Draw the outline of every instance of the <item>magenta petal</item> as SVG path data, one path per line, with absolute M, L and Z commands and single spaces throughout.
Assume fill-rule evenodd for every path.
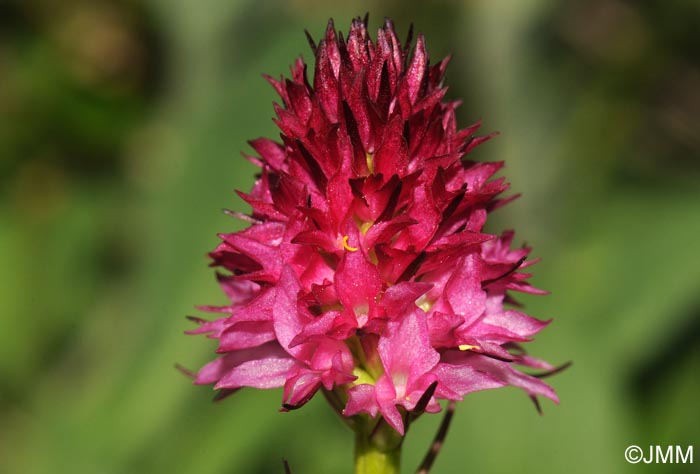
M 225 294 L 230 300 L 232 304 L 243 304 L 251 300 L 260 290 L 260 286 L 254 282 L 245 280 L 238 280 L 232 277 L 219 274 L 217 274 L 217 278 Z
M 480 370 L 486 370 L 496 378 L 508 384 L 522 389 L 532 396 L 542 395 L 550 399 L 556 403 L 559 403 L 559 399 L 554 391 L 550 386 L 539 379 L 525 374 L 515 369 L 508 363 L 486 358 L 482 358 L 476 366 Z
M 439 354 L 431 347 L 428 334 L 426 316 L 424 312 L 416 308 L 400 321 L 389 323 L 387 328 L 388 336 L 382 337 L 378 345 L 378 351 L 387 374 L 391 376 L 395 385 L 402 387 L 399 391 L 402 396 L 408 383 L 416 380 L 435 366 L 440 358 Z
M 444 356 L 444 364 L 461 367 L 463 369 L 446 368 L 438 368 L 437 372 L 443 371 L 446 382 L 445 387 L 462 395 L 459 390 L 453 388 L 469 389 L 469 384 L 474 382 L 477 386 L 489 384 L 481 375 L 487 375 L 495 385 L 491 387 L 485 386 L 468 392 L 501 386 L 510 385 L 523 389 L 531 396 L 543 395 L 559 404 L 559 399 L 551 387 L 537 378 L 525 374 L 513 368 L 512 364 L 479 355 L 455 351 L 451 351 Z M 473 378 L 474 371 L 481 373 Z
M 474 333 L 479 334 L 502 334 L 506 340 L 527 340 L 548 325 L 552 321 L 541 321 L 517 311 L 509 310 L 499 314 L 488 315 L 481 320 L 473 329 Z
M 306 342 L 311 338 L 315 336 L 321 336 L 332 332 L 334 327 L 334 323 L 339 316 L 338 311 L 330 311 L 325 313 L 311 322 L 304 326 L 303 330 L 290 341 L 289 347 L 292 348 L 298 345 Z
M 400 116 L 395 116 L 387 126 L 383 140 L 375 155 L 376 171 L 388 177 L 394 174 L 403 175 L 406 173 L 408 164 L 408 153 L 406 141 L 403 137 L 403 121 Z
M 410 411 L 414 409 L 421 398 L 426 392 L 432 384 L 438 380 L 436 375 L 432 372 L 424 374 L 414 381 L 407 389 L 403 398 L 400 402 L 406 409 Z M 436 412 L 440 411 L 439 405 L 438 405 L 432 397 L 425 411 Z
M 502 387 L 506 385 L 504 382 L 498 380 L 486 373 L 478 370 L 470 365 L 465 364 L 457 365 L 440 363 L 434 371 L 438 378 L 439 382 L 435 395 L 441 398 L 456 400 L 461 400 L 464 395 L 478 391 Z
M 464 317 L 465 324 L 469 324 L 481 316 L 485 309 L 486 299 L 486 294 L 481 287 L 480 272 L 480 265 L 477 257 L 473 255 L 469 255 L 463 259 L 462 263 L 452 276 L 448 281 L 445 287 L 445 292 L 446 300 L 454 313 Z
M 522 355 L 515 358 L 514 363 L 525 366 L 533 368 L 541 369 L 546 371 L 550 371 L 555 369 L 556 367 L 548 362 L 544 360 L 526 355 Z
M 225 330 L 220 337 L 220 344 L 217 352 L 228 352 L 251 347 L 255 347 L 265 343 L 276 339 L 272 322 L 268 321 L 245 321 L 234 323 Z
M 225 388 L 236 388 L 245 386 L 263 389 L 275 388 L 283 386 L 286 380 L 289 370 L 295 366 L 295 361 L 290 358 L 265 358 L 267 359 L 256 360 L 245 362 L 237 366 L 228 372 L 215 386 L 216 389 Z
M 404 229 L 417 223 L 413 218 L 403 215 L 389 221 L 376 222 L 368 231 L 364 239 L 364 244 L 367 248 L 371 248 L 378 242 L 384 242 L 391 239 Z
M 276 288 L 275 295 L 276 303 L 273 308 L 274 326 L 275 333 L 280 344 L 284 348 L 293 356 L 298 356 L 301 350 L 298 346 L 290 347 L 292 342 L 297 335 L 303 331 L 305 322 L 299 313 L 298 306 L 298 295 L 300 288 L 296 275 L 289 267 L 285 267 L 282 271 L 280 281 Z
M 269 388 L 283 386 L 287 371 L 296 363 L 280 347 L 276 342 L 270 342 L 260 346 L 232 352 L 204 366 L 199 372 L 195 380 L 195 384 L 204 384 L 217 383 L 216 388 L 236 388 L 244 386 L 249 386 L 261 388 Z
M 454 333 L 457 328 L 464 323 L 464 318 L 460 316 L 450 313 L 443 313 L 439 311 L 433 311 L 428 319 L 428 326 L 431 343 L 433 347 L 453 347 L 457 345 L 457 340 Z
M 275 292 L 269 289 L 264 289 L 256 297 L 244 305 L 240 306 L 233 312 L 232 321 L 271 321 L 273 318 L 273 314 L 272 310 L 275 300 Z
M 404 435 L 404 427 L 403 420 L 396 406 L 397 393 L 390 378 L 383 376 L 376 382 L 376 397 L 379 405 L 379 409 L 386 422 L 400 434 Z
M 231 353 L 221 357 L 220 357 L 208 363 L 199 370 L 194 382 L 196 384 L 209 384 L 217 382 L 230 370 L 241 362 L 239 356 L 235 353 Z
M 343 411 L 343 415 L 348 416 L 352 416 L 362 412 L 370 414 L 370 416 L 375 417 L 378 410 L 378 406 L 375 397 L 375 386 L 368 384 L 362 384 L 354 386 L 347 391 L 348 401 Z
M 304 369 L 298 369 L 295 375 L 288 377 L 284 386 L 284 393 L 283 398 L 286 405 L 296 408 L 308 402 L 313 395 L 321 387 L 321 381 L 318 373 Z
M 271 140 L 263 138 L 252 140 L 249 143 L 265 161 L 268 164 L 274 169 L 279 170 L 283 169 L 283 164 L 286 157 L 283 148 L 275 142 Z
M 346 251 L 338 267 L 335 278 L 335 290 L 341 303 L 347 310 L 352 311 L 357 319 L 358 328 L 364 326 L 367 322 L 370 312 L 375 306 L 377 297 L 381 291 L 382 285 L 380 276 L 376 266 L 369 262 L 361 251 Z
M 402 282 L 388 288 L 384 293 L 380 303 L 387 313 L 392 315 L 401 316 L 414 310 L 417 299 L 431 289 L 432 284 L 428 283 Z
M 409 96 L 412 103 L 416 102 L 418 95 L 420 89 L 423 81 L 423 77 L 425 73 L 427 62 L 427 52 L 426 52 L 424 39 L 422 34 L 419 33 L 413 59 L 406 76 L 408 81 L 409 89 Z

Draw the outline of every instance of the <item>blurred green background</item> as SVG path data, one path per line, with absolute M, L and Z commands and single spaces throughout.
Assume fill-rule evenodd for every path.
M 172 367 L 175 361 L 194 369 L 213 357 L 214 341 L 182 335 L 194 305 L 224 303 L 205 255 L 217 244 L 216 233 L 238 228 L 220 209 L 247 210 L 232 190 L 250 188 L 255 169 L 238 155 L 248 139 L 279 134 L 271 121 L 274 93 L 259 74 L 280 75 L 299 54 L 311 59 L 303 28 L 319 38 L 329 16 L 345 31 L 352 17 L 370 11 L 370 30 L 375 32 L 385 14 L 392 17 L 402 38 L 412 20 L 425 35 L 433 62 L 452 52 L 448 97 L 465 99 L 458 116 L 463 127 L 483 117 L 485 130 L 502 134 L 473 153 L 474 160 L 507 160 L 505 175 L 522 197 L 491 217 L 490 231 L 513 227 L 519 242 L 526 240 L 544 260 L 535 267 L 535 283 L 553 295 L 525 299 L 528 313 L 555 321 L 531 345 L 532 352 L 557 364 L 573 359 L 574 367 L 550 380 L 563 400 L 560 406 L 544 402 L 545 417 L 538 416 L 526 396 L 513 389 L 476 393 L 460 404 L 447 443 L 434 468 L 435 473 L 569 473 L 700 472 L 700 255 L 700 3 L 696 0 L 522 0 L 440 1 L 424 4 L 361 2 L 207 0 L 96 1 L 0 0 L 0 473 L 282 473 L 281 458 L 288 458 L 295 474 L 351 472 L 352 434 L 337 421 L 320 396 L 299 412 L 278 414 L 281 392 L 244 390 L 216 405 L 208 387 L 195 387 Z M 695 465 L 628 465 L 622 453 L 630 445 L 695 445 Z M 404 452 L 404 472 L 414 472 L 441 418 L 433 415 L 413 424 Z

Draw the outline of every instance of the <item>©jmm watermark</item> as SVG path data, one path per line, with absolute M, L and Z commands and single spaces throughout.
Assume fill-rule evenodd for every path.
M 686 446 L 674 445 L 663 446 L 659 445 L 650 445 L 646 451 L 636 445 L 632 445 L 627 447 L 624 453 L 625 460 L 630 463 L 635 464 L 642 462 L 646 464 L 692 464 L 694 461 L 693 445 Z

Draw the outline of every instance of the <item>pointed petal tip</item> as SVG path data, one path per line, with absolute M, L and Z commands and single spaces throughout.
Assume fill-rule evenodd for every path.
M 530 398 L 534 405 L 539 415 L 541 416 L 543 415 L 543 411 L 540 403 L 536 396 L 532 395 L 530 395 Z
M 237 392 L 240 388 L 235 388 L 237 389 L 220 389 L 213 398 L 212 401 L 215 402 L 219 402 L 227 398 Z
M 528 374 L 533 377 L 541 379 L 549 377 L 555 375 L 564 371 L 570 367 L 573 363 L 572 361 L 568 361 L 558 366 L 551 370 L 539 373 L 533 374 Z
M 186 319 L 199 325 L 204 324 L 210 322 L 209 320 L 202 318 L 190 315 L 186 315 L 185 317 Z
M 333 18 L 331 16 L 328 21 L 326 29 L 325 39 L 328 41 L 333 39 L 335 36 L 335 27 Z
M 176 369 L 182 374 L 193 380 L 196 379 L 196 373 L 186 368 L 180 364 L 175 362 L 174 367 Z
M 304 31 L 308 42 L 312 51 L 315 57 L 316 55 L 317 57 L 318 50 L 318 46 L 308 30 L 306 28 Z

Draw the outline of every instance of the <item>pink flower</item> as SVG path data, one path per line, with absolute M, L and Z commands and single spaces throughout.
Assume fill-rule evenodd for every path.
M 194 382 L 230 392 L 241 387 L 284 388 L 283 410 L 300 407 L 321 389 L 332 393 L 345 407 L 336 407 L 345 416 L 380 415 L 403 436 L 407 413 L 440 411 L 439 399 L 458 400 L 470 392 L 510 385 L 521 388 L 532 397 L 541 395 L 558 402 L 555 392 L 541 380 L 517 370 L 516 365 L 552 370 L 550 364 L 525 355 L 520 344 L 528 341 L 547 324 L 506 306 L 515 302 L 510 292 L 543 293 L 527 284 L 528 248 L 511 249 L 513 232 L 497 236 L 482 232 L 488 213 L 508 201 L 497 197 L 509 187 L 502 178 L 492 179 L 503 163 L 476 163 L 463 157 L 493 135 L 475 136 L 479 124 L 459 130 L 454 116 L 458 102 L 445 102 L 442 82 L 448 59 L 430 66 L 422 35 L 409 55 L 410 38 L 402 47 L 389 20 L 372 41 L 362 20 L 355 19 L 346 38 L 336 32 L 331 21 L 320 45 L 312 43 L 316 65 L 312 83 L 301 58 L 291 67 L 291 79 L 267 78 L 282 98 L 282 105 L 274 104 L 282 142 L 262 138 L 249 142 L 258 155 L 246 157 L 262 169 L 250 194 L 238 193 L 252 208 L 252 215 L 235 214 L 251 224 L 245 230 L 221 235 L 221 244 L 211 253 L 213 264 L 226 270 L 218 279 L 231 304 L 202 309 L 226 315 L 188 332 L 217 338 L 219 358 L 201 368 Z

